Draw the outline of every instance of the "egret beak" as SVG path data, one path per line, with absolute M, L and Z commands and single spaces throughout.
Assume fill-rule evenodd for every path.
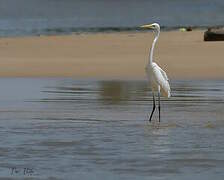
M 142 28 L 150 28 L 148 29 L 153 28 L 152 24 L 146 24 L 148 25 L 143 25 L 139 27 Z

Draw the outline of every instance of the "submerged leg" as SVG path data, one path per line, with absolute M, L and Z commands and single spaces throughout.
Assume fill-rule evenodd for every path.
M 159 117 L 159 123 L 160 121 L 160 85 L 158 88 L 158 103 Z
M 153 107 L 149 120 L 150 123 L 152 118 L 152 117 L 155 110 L 156 105 L 155 102 L 155 97 L 153 92 Z

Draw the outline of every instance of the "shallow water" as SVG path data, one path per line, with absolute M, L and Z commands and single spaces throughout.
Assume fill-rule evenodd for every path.
M 149 124 L 147 114 L 152 110 L 151 95 L 150 90 L 144 81 L 81 81 L 69 79 L 36 79 L 8 78 L 0 80 L 0 135 L 1 139 L 0 148 L 0 177 L 12 179 L 24 178 L 45 179 L 140 179 L 217 179 L 223 179 L 224 173 L 224 144 L 223 140 L 224 134 L 224 81 L 171 81 L 172 91 L 172 99 L 162 99 L 162 121 L 159 125 L 157 111 L 153 123 Z

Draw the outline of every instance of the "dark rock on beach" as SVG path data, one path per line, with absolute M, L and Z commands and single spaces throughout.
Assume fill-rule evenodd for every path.
M 209 28 L 204 34 L 204 41 L 224 41 L 224 28 L 215 29 Z
M 192 31 L 193 30 L 192 27 L 188 26 L 190 27 L 186 27 L 186 31 Z

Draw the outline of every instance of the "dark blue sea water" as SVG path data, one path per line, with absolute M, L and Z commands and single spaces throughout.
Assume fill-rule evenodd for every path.
M 194 26 L 198 27 L 224 25 L 224 1 L 222 0 L 172 0 L 91 0 L 16 0 L 0 0 L 0 36 L 30 35 L 49 34 L 55 34 L 77 32 L 90 32 L 109 31 L 132 30 L 136 30 L 136 27 L 142 24 L 156 21 L 166 28 L 173 28 L 181 26 Z

